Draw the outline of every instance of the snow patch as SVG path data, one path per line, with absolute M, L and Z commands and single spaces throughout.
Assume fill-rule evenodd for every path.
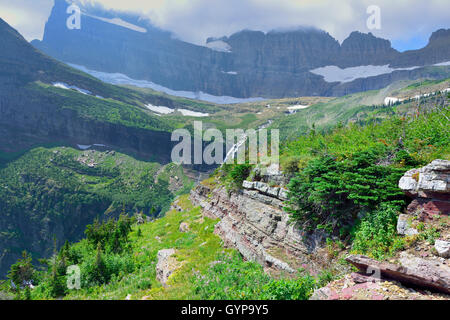
M 291 106 L 286 109 L 290 110 L 298 110 L 305 109 L 311 107 L 308 105 L 293 105 L 295 106 Z
M 173 109 L 163 106 L 155 106 L 151 104 L 146 105 L 146 107 L 150 110 L 157 113 L 154 115 L 160 116 L 163 114 L 170 114 L 176 111 L 180 112 L 183 116 L 200 117 L 207 117 L 210 115 L 207 113 L 197 112 L 186 109 Z
M 86 150 L 92 147 L 92 145 L 83 145 L 77 144 L 77 147 L 81 150 Z
M 401 99 L 402 98 L 390 97 L 386 97 L 384 101 L 384 105 L 388 106 L 394 104 L 398 102 L 401 102 L 411 98 Z M 433 94 L 440 93 L 438 92 L 445 93 L 450 92 L 450 88 L 448 88 L 440 91 L 429 93 L 425 93 L 420 95 L 416 95 L 413 97 L 412 98 L 418 100 L 422 98 L 431 96 Z
M 81 150 L 87 150 L 93 147 L 108 147 L 104 144 L 94 143 L 96 144 L 89 145 L 85 145 L 77 144 L 77 147 Z
M 75 90 L 81 93 L 86 95 L 90 95 L 93 94 L 89 91 L 84 89 L 81 89 L 75 86 L 72 86 L 62 82 L 57 82 L 53 83 L 53 86 L 59 88 L 69 90 Z
M 231 53 L 231 46 L 227 43 L 221 40 L 215 40 L 217 41 L 212 41 L 206 44 L 205 46 L 215 51 Z
M 404 68 L 392 68 L 388 65 L 379 66 L 369 65 L 364 66 L 359 66 L 346 68 L 342 69 L 337 66 L 327 66 L 314 69 L 309 71 L 312 73 L 321 76 L 323 76 L 325 81 L 330 83 L 334 82 L 338 82 L 342 83 L 351 82 L 357 79 L 365 78 L 387 74 L 391 73 L 395 71 L 408 71 L 418 69 L 426 66 L 416 66 Z M 450 66 L 450 61 L 439 63 L 432 65 L 435 66 Z
M 392 68 L 388 65 L 378 66 L 370 65 L 365 66 L 361 66 L 346 68 L 342 69 L 337 66 L 327 66 L 311 70 L 310 71 L 311 73 L 322 76 L 326 82 L 332 83 L 333 82 L 338 82 L 342 83 L 351 82 L 357 79 L 365 78 L 387 74 L 391 73 L 395 71 L 406 70 L 413 70 L 419 68 L 418 66 L 414 67 L 404 68 Z
M 222 71 L 222 73 L 232 75 L 238 75 L 238 72 L 234 71 L 227 71 L 229 72 Z
M 149 104 L 145 106 L 150 110 L 160 114 L 169 114 L 174 112 L 176 110 L 163 106 L 155 106 L 151 104 Z
M 398 102 L 404 101 L 404 99 L 400 99 L 395 97 L 386 97 L 384 101 L 384 105 L 388 106 L 394 104 Z
M 183 116 L 200 117 L 207 117 L 210 115 L 207 113 L 195 112 L 190 110 L 184 109 L 177 109 Z
M 266 99 L 258 97 L 256 98 L 238 98 L 227 96 L 216 96 L 201 92 L 179 91 L 173 90 L 146 80 L 136 80 L 120 73 L 108 73 L 91 70 L 83 66 L 68 63 L 70 66 L 89 74 L 107 83 L 118 85 L 130 85 L 143 88 L 148 88 L 174 96 L 204 101 L 219 104 L 232 104 L 262 101 Z
M 105 18 L 88 14 L 87 13 L 83 13 L 83 15 L 102 21 L 108 23 L 112 24 L 129 29 L 133 31 L 134 31 L 142 33 L 147 33 L 147 29 L 138 26 L 125 21 L 119 18 Z
M 446 61 L 448 62 L 437 63 L 439 64 L 434 64 L 434 66 L 450 66 L 450 61 Z

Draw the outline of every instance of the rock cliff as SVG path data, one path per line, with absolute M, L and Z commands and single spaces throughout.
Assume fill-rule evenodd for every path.
M 409 224 L 410 218 L 402 225 L 400 218 L 398 230 L 409 231 L 402 234 L 409 235 L 412 245 L 408 245 L 388 261 L 378 261 L 359 255 L 347 257 L 347 261 L 360 269 L 359 273 L 350 273 L 346 267 L 340 267 L 336 257 L 330 257 L 325 243 L 326 234 L 319 231 L 309 234 L 305 233 L 295 223 L 290 223 L 289 215 L 283 209 L 283 203 L 287 198 L 287 191 L 285 187 L 288 178 L 281 175 L 257 177 L 261 181 L 244 181 L 241 190 L 228 192 L 225 187 L 210 182 L 201 184 L 191 191 L 190 198 L 194 205 L 202 206 L 204 216 L 220 220 L 215 226 L 215 233 L 219 235 L 226 246 L 236 248 L 246 259 L 259 262 L 269 272 L 285 272 L 294 274 L 297 269 L 302 268 L 314 274 L 323 269 L 333 267 L 342 274 L 348 273 L 342 279 L 334 281 L 323 288 L 317 290 L 311 299 L 369 299 L 373 300 L 400 299 L 449 299 L 450 271 L 447 259 L 450 253 L 449 230 L 447 222 L 437 217 L 447 214 L 443 211 L 427 211 L 428 206 L 420 212 L 427 212 L 431 215 L 426 222 L 431 224 L 425 227 L 426 231 L 435 225 L 429 221 L 439 222 L 441 226 L 435 230 L 440 232 L 440 238 L 431 244 L 429 239 L 421 238 L 420 233 Z M 436 160 L 427 166 L 407 172 L 399 183 L 401 188 L 413 196 L 423 196 L 432 192 L 440 194 L 443 201 L 448 201 L 448 168 L 450 161 Z
M 62 143 L 74 145 L 79 144 L 84 145 L 101 144 L 148 158 L 152 157 L 158 161 L 165 163 L 170 162 L 171 144 L 170 126 L 160 126 L 161 120 L 152 118 L 143 111 L 136 108 L 131 112 L 148 123 L 147 128 L 131 121 L 127 124 L 105 118 L 105 111 L 95 110 L 99 106 L 107 106 L 111 113 L 115 103 L 105 99 L 98 99 L 87 95 L 77 94 L 77 96 L 53 91 L 53 87 L 44 86 L 58 81 L 77 84 L 80 88 L 89 89 L 93 94 L 100 94 L 107 98 L 117 94 L 126 100 L 127 92 L 99 81 L 87 75 L 73 69 L 41 53 L 28 43 L 20 34 L 0 18 L 0 21 L 0 84 L 0 150 L 8 152 L 17 152 L 40 143 Z M 131 120 L 131 114 L 124 110 L 119 110 L 117 117 L 121 118 L 126 117 Z
M 244 189 L 239 192 L 228 193 L 224 187 L 212 188 L 202 184 L 192 190 L 190 198 L 194 205 L 202 206 L 204 216 L 220 220 L 216 226 L 215 232 L 221 237 L 226 246 L 237 248 L 246 259 L 256 261 L 269 270 L 275 270 L 295 273 L 299 268 L 303 268 L 315 274 L 321 269 L 329 264 L 323 244 L 325 235 L 319 231 L 311 235 L 304 233 L 293 223 L 289 223 L 289 215 L 283 211 L 283 202 L 287 190 L 279 187 L 270 187 L 267 183 L 245 181 L 243 185 Z

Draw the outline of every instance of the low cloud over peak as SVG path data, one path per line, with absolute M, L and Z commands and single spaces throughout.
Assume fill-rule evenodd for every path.
M 423 46 L 432 32 L 440 28 L 448 28 L 448 12 L 450 12 L 450 2 L 446 0 L 415 0 L 403 1 L 379 0 L 215 0 L 79 0 L 83 3 L 95 3 L 111 9 L 136 12 L 149 18 L 154 25 L 172 32 L 182 40 L 198 44 L 204 44 L 207 38 L 213 36 L 217 37 L 226 36 L 243 29 L 260 30 L 266 32 L 273 30 L 290 30 L 304 26 L 323 29 L 341 42 L 353 31 L 372 32 L 375 36 L 389 39 L 400 50 Z M 52 0 L 16 0 L 12 3 L 8 0 L 0 0 L 0 15 L 30 39 L 42 36 L 43 28 L 53 2 Z M 368 30 L 366 22 L 369 17 L 366 9 L 372 5 L 378 6 L 381 11 L 381 29 Z

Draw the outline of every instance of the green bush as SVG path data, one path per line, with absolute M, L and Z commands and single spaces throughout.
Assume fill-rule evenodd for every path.
M 307 300 L 311 295 L 316 287 L 322 286 L 333 279 L 327 276 L 319 276 L 317 279 L 309 275 L 300 275 L 294 279 L 275 279 L 265 273 L 262 267 L 256 263 L 252 262 L 244 262 L 240 256 L 236 253 L 231 256 L 222 255 L 219 259 L 205 274 L 196 274 L 192 280 L 195 293 L 199 299 L 226 300 Z
M 262 299 L 267 300 L 308 300 L 317 286 L 317 282 L 315 278 L 309 275 L 293 279 L 284 279 L 276 280 L 274 279 L 268 282 L 263 288 Z
M 239 186 L 241 186 L 244 180 L 249 176 L 252 166 L 247 164 L 240 164 L 242 165 L 238 165 L 234 166 L 230 173 L 230 176 L 235 184 Z
M 226 186 L 229 191 L 233 190 L 237 190 L 241 189 L 243 181 L 248 178 L 252 169 L 252 165 L 246 164 L 235 164 L 231 165 L 229 164 L 224 164 L 221 168 L 217 170 L 217 173 Z
M 281 169 L 282 169 L 284 173 L 289 174 L 298 172 L 299 168 L 300 157 L 291 156 L 289 157 L 288 157 L 280 159 L 281 165 Z
M 401 249 L 403 245 L 402 239 L 397 235 L 396 228 L 398 216 L 398 207 L 387 204 L 382 204 L 379 209 L 368 214 L 355 228 L 352 249 L 355 253 L 365 254 L 376 259 L 383 259 L 391 255 L 398 249 Z
M 36 271 L 32 264 L 32 260 L 31 255 L 27 252 L 23 250 L 22 257 L 16 263 L 12 265 L 8 273 L 8 277 L 15 285 L 17 290 L 20 290 L 26 286 L 31 282 L 32 284 L 36 279 Z
M 81 287 L 87 290 L 110 283 L 114 279 L 120 279 L 125 275 L 134 272 L 137 268 L 135 260 L 132 254 L 128 250 L 130 245 L 129 236 L 133 219 L 122 214 L 117 220 L 111 219 L 102 223 L 95 221 L 93 225 L 88 225 L 86 229 L 86 234 L 87 238 L 71 246 L 67 241 L 58 253 L 54 254 L 51 258 L 46 260 L 47 269 L 38 273 L 39 284 L 32 292 L 32 298 L 37 299 L 43 299 L 63 297 L 68 294 L 66 269 L 69 265 L 79 265 L 81 273 Z M 148 286 L 148 284 L 142 284 L 142 286 Z
M 388 166 L 378 165 L 378 160 L 385 155 L 386 151 L 381 145 L 366 151 L 357 152 L 345 159 L 340 160 L 327 154 L 309 162 L 307 166 L 292 179 L 289 184 L 289 198 L 287 211 L 291 213 L 293 219 L 299 221 L 310 230 L 318 228 L 324 229 L 329 233 L 337 233 L 352 225 L 360 212 L 371 212 L 381 203 L 390 203 L 400 206 L 404 205 L 404 195 L 398 187 L 398 180 L 407 169 Z
M 118 220 L 110 219 L 104 223 L 100 223 L 97 218 L 92 225 L 88 225 L 85 232 L 87 240 L 95 246 L 100 245 L 101 248 L 105 248 L 107 252 L 119 253 L 123 251 L 128 243 L 128 235 L 131 231 L 131 227 L 133 222 L 133 219 L 123 214 L 121 214 Z

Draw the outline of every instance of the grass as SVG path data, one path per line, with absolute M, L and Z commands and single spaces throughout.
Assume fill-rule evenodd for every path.
M 349 123 L 357 123 L 365 125 L 369 123 L 378 122 L 389 118 L 395 114 L 401 114 L 410 113 L 416 109 L 416 102 L 414 99 L 400 104 L 389 107 L 384 105 L 384 99 L 388 96 L 397 96 L 402 98 L 413 97 L 419 94 L 428 93 L 441 90 L 450 86 L 450 79 L 446 79 L 441 81 L 428 81 L 406 82 L 402 81 L 384 89 L 364 92 L 336 98 L 330 100 L 317 103 L 306 109 L 300 110 L 295 114 L 287 117 L 278 117 L 270 127 L 280 129 L 281 140 L 294 140 L 303 134 L 309 132 L 314 125 L 317 130 L 329 130 L 339 124 L 345 125 Z M 421 104 L 426 108 L 434 107 L 435 101 L 435 97 L 422 98 Z
M 166 300 L 181 300 L 216 299 L 221 300 L 258 299 L 294 299 L 305 300 L 310 296 L 315 288 L 323 286 L 335 277 L 329 272 L 322 272 L 316 278 L 300 272 L 297 276 L 273 278 L 264 272 L 263 268 L 255 262 L 243 261 L 236 249 L 225 249 L 221 240 L 213 231 L 217 221 L 202 216 L 201 208 L 192 205 L 187 195 L 182 195 L 176 202 L 182 209 L 181 213 L 172 209 L 165 217 L 149 223 L 134 226 L 130 236 L 131 247 L 125 254 L 133 256 L 134 271 L 127 273 L 121 273 L 105 285 L 70 291 L 64 298 L 68 300 L 121 300 L 125 299 Z M 179 267 L 169 278 L 166 286 L 162 286 L 157 280 L 156 269 L 158 250 L 176 248 L 175 258 Z M 86 239 L 72 246 L 72 250 L 77 251 L 77 247 L 86 248 Z M 181 223 L 186 223 L 190 226 L 188 232 L 182 232 L 178 229 Z M 39 299 L 40 286 L 32 292 L 32 298 Z
M 182 195 L 177 202 L 183 208 L 184 212 L 170 211 L 164 217 L 143 225 L 135 226 L 130 238 L 132 245 L 132 253 L 136 262 L 140 266 L 139 270 L 131 274 L 125 275 L 121 280 L 115 280 L 104 286 L 89 290 L 72 291 L 65 299 L 124 299 L 130 294 L 132 299 L 172 299 L 195 299 L 191 279 L 195 272 L 205 272 L 218 255 L 224 252 L 230 252 L 231 250 L 223 248 L 221 239 L 213 233 L 215 224 L 219 221 L 202 217 L 200 207 L 194 208 L 188 199 L 188 195 Z M 164 288 L 156 279 L 156 274 L 155 270 L 158 250 L 173 248 L 177 250 L 176 259 L 182 263 L 182 267 L 171 276 L 168 283 L 170 287 Z M 179 231 L 179 227 L 182 222 L 189 223 L 189 231 L 184 233 Z M 141 231 L 141 237 L 137 235 L 138 227 Z
M 121 124 L 129 127 L 133 127 L 161 131 L 170 131 L 175 127 L 169 122 L 139 108 L 117 100 L 109 99 L 101 99 L 88 95 L 84 95 L 71 90 L 57 88 L 53 86 L 38 82 L 29 86 L 28 90 L 30 94 L 38 99 L 47 99 L 53 101 L 53 103 L 63 109 L 71 109 L 77 112 L 79 116 L 86 118 L 118 124 Z

